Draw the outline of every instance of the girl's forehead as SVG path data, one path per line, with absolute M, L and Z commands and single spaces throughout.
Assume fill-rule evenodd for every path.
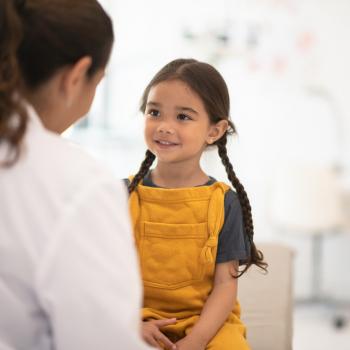
M 198 94 L 194 91 L 191 88 L 188 84 L 180 80 L 167 80 L 159 83 L 155 85 L 150 89 L 147 100 L 148 102 L 150 101 L 158 103 L 172 103 L 176 104 L 180 102 L 194 104 L 203 106 L 202 100 Z

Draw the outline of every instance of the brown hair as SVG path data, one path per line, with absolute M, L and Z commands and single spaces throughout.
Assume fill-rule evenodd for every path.
M 184 82 L 194 91 L 199 95 L 203 102 L 212 124 L 216 123 L 222 120 L 227 120 L 229 125 L 228 129 L 222 137 L 214 143 L 218 148 L 218 153 L 225 168 L 228 178 L 236 190 L 242 209 L 244 228 L 250 244 L 250 255 L 237 277 L 241 276 L 253 263 L 266 271 L 268 263 L 264 262 L 262 252 L 257 249 L 253 241 L 254 230 L 250 203 L 246 191 L 234 172 L 233 167 L 228 157 L 226 148 L 227 136 L 236 133 L 235 127 L 229 117 L 230 103 L 228 89 L 224 80 L 218 71 L 213 67 L 207 63 L 199 62 L 193 59 L 177 59 L 164 66 L 155 76 L 147 86 L 142 96 L 140 109 L 143 113 L 145 112 L 148 95 L 152 87 L 164 81 L 175 80 L 180 80 Z M 129 185 L 129 192 L 132 192 L 147 173 L 155 158 L 154 154 L 147 150 L 146 157 L 137 173 Z
M 4 164 L 9 165 L 14 163 L 19 155 L 20 144 L 26 129 L 27 119 L 26 111 L 20 102 L 20 87 L 23 83 L 28 89 L 34 90 L 50 79 L 60 68 L 76 63 L 81 57 L 88 56 L 92 57 L 92 63 L 87 74 L 88 78 L 92 77 L 97 70 L 104 67 L 108 61 L 114 38 L 112 23 L 109 17 L 98 2 L 93 0 L 0 0 L 0 144 L 5 143 L 9 146 L 10 155 Z M 14 114 L 18 119 L 13 121 Z

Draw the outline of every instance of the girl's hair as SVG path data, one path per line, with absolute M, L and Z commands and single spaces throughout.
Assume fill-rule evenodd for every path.
M 243 270 L 239 273 L 237 277 L 241 276 L 253 263 L 266 271 L 268 263 L 264 262 L 262 252 L 257 249 L 253 241 L 254 230 L 250 203 L 246 192 L 236 175 L 228 157 L 226 148 L 227 136 L 236 133 L 235 127 L 229 117 L 230 103 L 228 90 L 225 81 L 217 70 L 209 64 L 197 61 L 193 59 L 178 59 L 169 63 L 162 68 L 149 83 L 142 96 L 140 108 L 141 112 L 145 112 L 148 95 L 152 87 L 164 81 L 175 80 L 180 80 L 184 82 L 195 92 L 199 95 L 203 102 L 212 124 L 216 123 L 222 120 L 227 120 L 229 127 L 223 136 L 213 144 L 218 147 L 218 152 L 226 171 L 228 178 L 236 190 L 242 209 L 244 228 L 250 244 L 250 257 L 245 261 Z M 131 182 L 129 186 L 129 193 L 135 190 L 138 184 L 148 172 L 155 158 L 154 154 L 147 150 L 145 159 L 142 163 L 140 169 Z
M 3 164 L 10 165 L 16 161 L 19 155 L 21 141 L 26 130 L 27 120 L 26 110 L 20 101 L 20 87 L 24 86 L 33 91 L 49 80 L 60 68 L 76 63 L 81 57 L 88 56 L 92 57 L 92 63 L 87 73 L 88 78 L 92 77 L 97 70 L 105 67 L 109 58 L 114 38 L 112 22 L 97 0 L 0 0 L 0 144 L 5 143 L 9 146 L 10 155 Z M 17 119 L 12 118 L 15 114 Z

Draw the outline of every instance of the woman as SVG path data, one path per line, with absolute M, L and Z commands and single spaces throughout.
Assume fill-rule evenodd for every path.
M 141 290 L 135 253 L 130 231 L 124 189 L 108 172 L 102 169 L 90 158 L 58 135 L 89 111 L 97 85 L 103 77 L 113 43 L 113 31 L 111 21 L 96 0 L 0 0 L 0 306 L 0 349 L 15 349 L 147 349 L 138 336 L 138 325 Z

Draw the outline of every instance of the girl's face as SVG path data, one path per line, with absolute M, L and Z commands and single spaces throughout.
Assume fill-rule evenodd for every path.
M 212 143 L 216 140 L 216 126 L 211 124 L 203 103 L 200 97 L 185 83 L 179 80 L 171 80 L 159 83 L 151 88 L 147 100 L 145 114 L 146 119 L 145 124 L 145 137 L 146 143 L 149 149 L 161 162 L 174 163 L 182 162 L 192 160 L 195 162 L 199 162 L 200 157 L 207 144 Z

